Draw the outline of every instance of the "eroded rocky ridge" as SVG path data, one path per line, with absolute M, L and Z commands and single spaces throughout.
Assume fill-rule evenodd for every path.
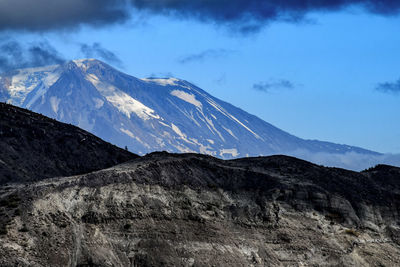
M 33 112 L 4 103 L 0 103 L 0 184 L 20 182 L 37 181 L 44 178 L 59 176 L 67 176 L 86 173 L 93 171 L 103 169 L 124 162 L 137 157 L 138 156 L 115 146 L 77 127 L 67 124 L 61 123 L 57 121 Z
M 400 266 L 400 230 L 399 226 L 400 188 L 400 168 L 381 165 L 360 173 L 314 165 L 310 163 L 286 156 L 276 156 L 223 161 L 205 155 L 154 153 L 147 156 L 104 170 L 78 176 L 49 179 L 32 184 L 16 184 L 1 187 L 0 200 L 3 229 L 0 236 L 0 266 L 260 266 Z

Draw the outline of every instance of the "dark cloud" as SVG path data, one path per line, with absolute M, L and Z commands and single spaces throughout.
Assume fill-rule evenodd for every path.
M 0 71 L 3 72 L 15 69 L 22 68 L 42 66 L 56 64 L 60 64 L 65 61 L 63 57 L 46 41 L 24 45 L 18 42 L 14 41 L 4 41 L 0 43 Z
M 229 50 L 223 49 L 209 49 L 196 54 L 193 54 L 185 56 L 179 59 L 178 62 L 182 64 L 186 64 L 187 63 L 203 61 L 207 59 L 211 59 L 225 57 L 233 53 L 234 52 Z
M 377 85 L 376 90 L 384 93 L 399 94 L 400 94 L 400 78 L 398 81 L 394 82 L 389 82 L 381 83 Z
M 288 80 L 283 79 L 281 80 L 265 82 L 261 82 L 254 84 L 252 88 L 255 90 L 264 92 L 268 93 L 272 91 L 273 90 L 290 89 L 294 89 L 296 87 L 295 86 L 292 82 Z
M 81 24 L 89 24 L 99 26 L 124 21 L 129 17 L 129 12 L 126 8 L 126 0 L 0 0 L 0 30 L 20 30 L 39 31 L 75 27 Z
M 94 58 L 101 59 L 106 62 L 111 64 L 120 66 L 122 65 L 122 61 L 116 56 L 116 54 L 109 50 L 105 48 L 99 43 L 96 42 L 91 45 L 86 44 L 82 44 L 80 45 L 80 49 L 84 56 L 84 57 L 89 58 Z
M 193 18 L 203 22 L 208 22 L 225 25 L 243 32 L 254 32 L 270 21 L 281 20 L 296 22 L 303 21 L 307 13 L 318 11 L 335 11 L 344 9 L 350 6 L 359 6 L 371 13 L 385 15 L 398 15 L 400 8 L 400 0 L 322 0 L 318 1 L 312 0 L 180 0 L 33 0 L 1 0 L 0 5 L 0 29 L 39 31 L 72 27 L 84 24 L 99 26 L 126 21 L 136 10 L 159 14 L 164 14 L 180 18 Z
M 366 11 L 377 14 L 388 15 L 398 14 L 400 9 L 400 1 L 396 0 L 320 0 L 318 1 L 310 0 L 217 0 L 137 0 L 130 0 L 137 9 L 176 16 L 184 18 L 195 18 L 201 21 L 210 22 L 214 22 L 220 24 L 225 24 L 243 32 L 252 32 L 256 31 L 268 22 L 276 20 L 281 20 L 295 22 L 303 21 L 304 17 L 310 12 L 321 11 L 334 11 L 341 10 L 354 5 L 363 7 Z
M 60 64 L 64 62 L 65 61 L 62 57 L 58 52 L 57 50 L 56 50 L 46 42 L 42 42 L 35 45 L 31 45 L 28 49 L 28 59 L 29 65 L 34 66 L 44 66 L 54 64 Z

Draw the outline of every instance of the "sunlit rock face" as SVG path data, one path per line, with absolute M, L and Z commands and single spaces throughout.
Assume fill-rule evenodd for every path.
M 61 65 L 18 70 L 0 75 L 0 100 L 38 112 L 58 120 L 78 126 L 108 141 L 121 147 L 127 146 L 130 151 L 140 154 L 163 150 L 171 152 L 194 152 L 211 155 L 222 158 L 231 158 L 303 151 L 342 154 L 350 152 L 365 154 L 376 154 L 370 151 L 350 146 L 317 141 L 304 140 L 291 135 L 244 111 L 212 96 L 189 82 L 173 78 L 155 78 L 139 79 L 125 74 L 100 61 L 93 59 L 71 61 Z

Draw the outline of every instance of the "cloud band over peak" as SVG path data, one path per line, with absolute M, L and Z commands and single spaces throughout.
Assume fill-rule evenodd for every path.
M 33 0 L 0 0 L 0 30 L 21 30 L 36 31 L 53 30 L 74 27 L 84 24 L 99 26 L 123 22 L 132 16 L 136 10 L 159 14 L 163 14 L 180 18 L 192 18 L 202 21 L 231 26 L 243 31 L 249 31 L 256 30 L 269 22 L 276 20 L 283 20 L 295 22 L 300 21 L 310 12 L 323 11 L 335 11 L 344 9 L 350 6 L 359 6 L 368 12 L 383 15 L 395 15 L 399 13 L 400 7 L 400 1 L 388 0 L 322 0 L 318 1 L 308 0 Z

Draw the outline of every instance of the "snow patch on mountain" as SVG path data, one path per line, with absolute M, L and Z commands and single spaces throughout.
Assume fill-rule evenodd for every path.
M 207 102 L 218 111 L 239 124 L 244 128 L 251 133 L 258 139 L 263 140 L 260 136 L 243 123 L 240 121 L 235 117 L 224 109 L 224 108 L 219 105 L 213 100 L 212 99 L 207 97 Z
M 87 69 L 88 64 L 87 63 L 96 61 L 96 59 L 90 58 L 88 59 L 81 59 L 71 61 L 73 62 L 80 68 L 84 71 L 88 70 Z
M 173 78 L 142 78 L 141 80 L 145 81 L 146 82 L 150 82 L 155 83 L 159 85 L 166 86 L 175 86 L 179 85 L 176 83 L 180 80 L 179 79 Z
M 56 97 L 52 96 L 51 98 L 50 96 L 50 102 L 52 109 L 54 112 L 55 113 L 57 114 L 60 101 L 61 100 Z
M 186 135 L 179 129 L 179 127 L 172 123 L 171 126 L 172 130 L 179 136 L 183 139 L 186 139 Z
M 122 128 L 120 128 L 121 132 L 125 133 L 126 134 L 132 138 L 135 138 L 134 134 L 130 131 L 126 129 Z
M 229 129 L 223 126 L 221 127 L 226 131 L 233 137 L 237 140 L 238 140 L 238 139 L 233 132 Z
M 154 110 L 146 106 L 137 100 L 133 98 L 126 93 L 112 85 L 102 81 L 94 74 L 86 74 L 86 79 L 93 84 L 98 91 L 113 105 L 130 119 L 131 114 L 135 114 L 139 117 L 144 120 L 148 120 L 152 118 L 156 119 L 160 119 L 160 116 L 157 115 Z
M 41 67 L 16 70 L 17 74 L 12 76 L 11 84 L 8 88 L 9 93 L 11 97 L 8 102 L 15 105 L 22 105 L 27 95 L 38 86 L 42 85 L 42 90 L 38 90 L 39 94 L 36 99 L 42 95 L 47 89 L 57 81 L 60 76 L 61 71 L 56 71 L 59 66 L 55 65 L 53 66 Z
M 95 120 L 91 119 L 90 120 L 90 115 L 88 111 L 84 111 L 84 110 L 78 115 L 77 126 L 88 131 L 93 131 L 94 126 L 95 124 Z
M 211 118 L 210 120 L 206 115 L 205 117 L 204 113 L 200 113 L 202 114 L 207 126 L 214 135 L 216 133 L 222 141 L 225 141 L 225 139 L 221 133 L 216 128 Z
M 166 127 L 170 128 L 172 127 L 167 124 L 161 121 L 158 121 L 160 124 Z
M 187 92 L 179 90 L 173 90 L 170 94 L 181 99 L 182 100 L 195 106 L 200 109 L 202 109 L 202 103 L 196 99 L 195 95 L 187 93 Z
M 151 118 L 159 119 L 161 117 L 157 115 L 156 116 L 155 111 L 144 105 L 127 94 L 121 91 L 115 91 L 114 94 L 106 96 L 107 100 L 116 107 L 129 118 L 131 117 L 131 114 L 135 114 L 140 118 L 144 120 L 148 120 Z
M 93 98 L 93 100 L 95 103 L 95 108 L 97 109 L 101 108 L 104 104 L 104 101 L 98 98 Z
M 35 88 L 36 92 L 35 93 L 29 101 L 29 102 L 24 105 L 28 108 L 32 108 L 31 107 L 39 98 L 44 96 L 44 95 L 47 91 L 48 87 L 47 87 L 42 84 Z
M 222 157 L 227 154 L 233 157 L 235 157 L 239 156 L 239 153 L 236 148 L 233 148 L 229 149 L 221 149 L 220 152 L 220 156 L 222 156 Z

